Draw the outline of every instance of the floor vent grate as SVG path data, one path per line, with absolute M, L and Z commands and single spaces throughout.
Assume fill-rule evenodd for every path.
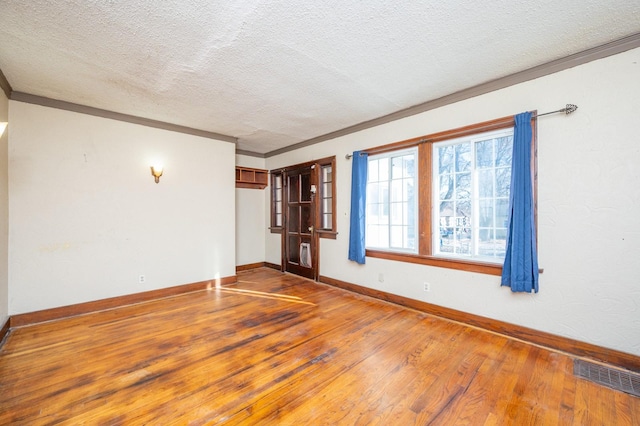
M 640 396 L 640 374 L 613 368 L 578 359 L 574 359 L 574 375 L 611 388 L 617 390 L 636 396 Z

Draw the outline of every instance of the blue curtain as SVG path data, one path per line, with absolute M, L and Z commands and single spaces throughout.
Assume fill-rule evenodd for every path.
M 349 252 L 348 259 L 361 264 L 365 264 L 365 222 L 366 200 L 367 169 L 368 165 L 368 154 L 358 151 L 354 151 L 352 158 L 352 176 L 351 199 L 350 222 L 349 247 Z
M 513 292 L 538 292 L 538 267 L 536 241 L 533 188 L 531 162 L 532 137 L 531 120 L 532 113 L 527 112 L 516 115 L 515 120 L 513 147 L 508 227 L 506 256 L 503 267 L 501 285 L 510 287 Z

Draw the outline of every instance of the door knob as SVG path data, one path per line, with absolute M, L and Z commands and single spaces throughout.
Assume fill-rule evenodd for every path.
M 308 226 L 308 231 L 312 233 L 314 228 L 312 227 L 314 226 L 310 226 L 309 228 Z

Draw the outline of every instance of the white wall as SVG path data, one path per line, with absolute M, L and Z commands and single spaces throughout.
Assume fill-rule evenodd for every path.
M 236 265 L 248 265 L 265 261 L 265 230 L 269 227 L 266 207 L 269 191 L 269 187 L 262 190 L 256 189 L 236 188 Z M 265 169 L 265 159 L 243 155 L 236 155 L 236 165 L 254 168 Z
M 271 169 L 336 154 L 338 239 L 321 241 L 321 275 L 475 314 L 634 354 L 640 356 L 640 219 L 640 143 L 636 124 L 640 115 L 640 48 L 627 52 L 410 117 L 267 159 L 267 168 Z M 540 267 L 544 268 L 538 294 L 512 294 L 508 288 L 499 286 L 499 277 L 413 264 L 368 258 L 364 267 L 347 261 L 350 162 L 343 158 L 346 153 L 535 109 L 542 113 L 562 108 L 567 103 L 576 103 L 580 109 L 570 117 L 559 114 L 539 118 L 538 230 Z M 266 261 L 279 262 L 279 236 L 267 233 Z M 431 292 L 425 293 L 422 288 L 423 281 L 431 282 Z M 382 272 L 385 282 L 377 281 Z
M 8 214 L 9 210 L 8 205 L 9 200 L 8 189 L 8 137 L 9 129 L 8 127 L 0 138 L 0 328 L 4 326 L 8 318 L 8 255 Z M 8 122 L 8 100 L 5 95 L 4 91 L 0 90 L 0 122 Z
M 11 136 L 9 146 L 9 314 L 16 314 L 172 286 L 235 275 L 235 199 L 234 182 L 235 144 L 14 101 L 9 101 Z M 149 166 L 155 160 L 164 161 L 165 170 L 159 184 L 154 183 Z M 146 283 L 138 283 L 138 275 L 145 275 Z

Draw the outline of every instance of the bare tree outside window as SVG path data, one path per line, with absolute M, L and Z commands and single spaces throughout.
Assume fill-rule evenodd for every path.
M 435 243 L 436 254 L 444 254 L 498 258 L 503 258 L 505 254 L 512 147 L 512 131 L 505 130 L 462 139 L 434 144 L 436 194 L 439 208 L 436 212 L 434 228 L 438 230 Z

